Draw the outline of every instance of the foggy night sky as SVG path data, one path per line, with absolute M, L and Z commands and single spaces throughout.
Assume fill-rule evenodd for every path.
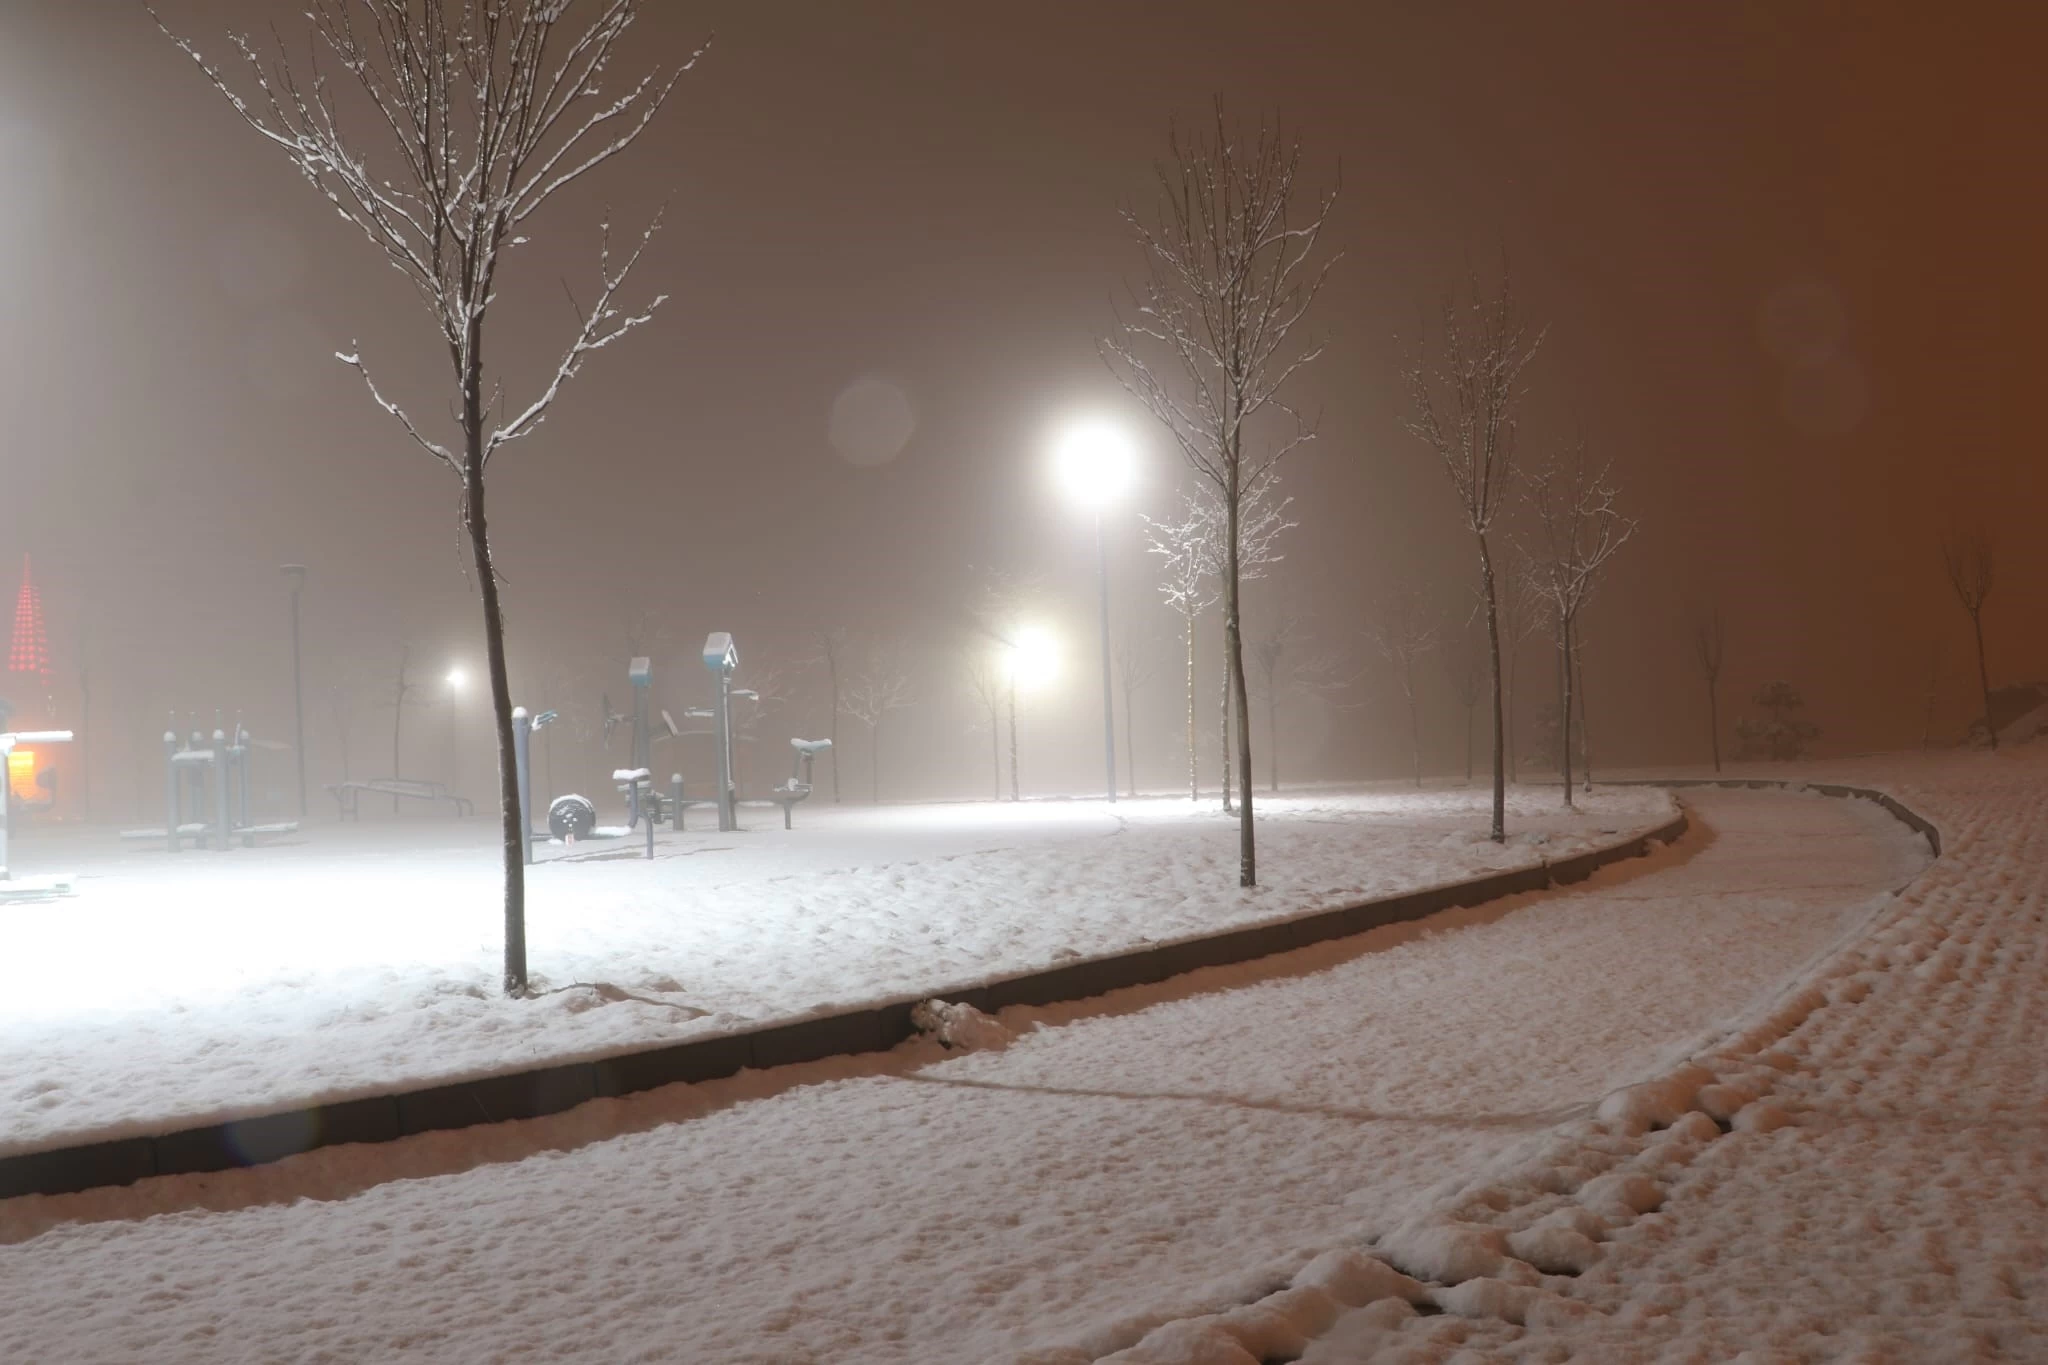
M 516 398 L 550 366 L 572 323 L 562 289 L 591 297 L 600 208 L 633 233 L 665 197 L 671 210 L 634 287 L 673 296 L 652 325 L 593 358 L 538 433 L 493 461 L 492 518 L 520 699 L 623 704 L 626 622 L 636 608 L 664 617 L 675 643 L 660 701 L 702 700 L 694 646 L 709 629 L 734 631 L 744 658 L 801 659 L 813 623 L 908 643 L 921 705 L 902 714 L 885 795 L 982 792 L 988 746 L 957 680 L 984 565 L 1044 575 L 1048 611 L 1074 640 L 1066 687 L 1028 720 L 1027 787 L 1089 790 L 1100 768 L 1091 543 L 1043 475 L 1050 429 L 1073 410 L 1120 411 L 1149 444 L 1140 510 L 1167 512 L 1178 460 L 1095 356 L 1114 299 L 1141 268 L 1117 210 L 1146 198 L 1171 117 L 1200 118 L 1216 92 L 1241 116 L 1276 110 L 1303 140 L 1309 184 L 1343 173 L 1330 240 L 1347 254 L 1310 319 L 1331 343 L 1296 391 L 1322 429 L 1285 476 L 1301 520 L 1272 579 L 1249 592 L 1248 639 L 1278 597 L 1311 611 L 1310 634 L 1357 657 L 1371 594 L 1404 565 L 1460 620 L 1476 570 L 1435 459 L 1403 432 L 1398 347 L 1470 263 L 1490 276 L 1506 250 L 1525 314 L 1550 328 L 1522 420 L 1525 461 L 1582 431 L 1644 524 L 1585 620 L 1596 762 L 1702 760 L 1706 736 L 1683 606 L 1718 601 L 1729 633 L 1723 721 L 1775 676 L 1803 688 L 1827 753 L 1917 744 L 1930 650 L 1940 641 L 1940 739 L 1977 713 L 1965 620 L 1939 574 L 1938 535 L 1981 519 L 2000 557 L 1986 622 L 1994 684 L 2048 676 L 2048 456 L 2043 447 L 2047 99 L 2035 68 L 2048 21 L 2012 6 L 1723 5 L 1033 4 L 894 3 L 656 3 L 634 39 L 631 73 L 716 39 L 642 142 L 534 220 L 536 245 L 509 258 L 491 336 Z M 385 389 L 431 419 L 450 389 L 429 318 L 403 280 L 231 111 L 139 8 L 116 0 L 0 0 L 0 567 L 34 553 L 62 674 L 90 665 L 103 779 L 122 801 L 165 706 L 245 709 L 260 732 L 289 738 L 290 663 L 283 562 L 305 562 L 310 781 L 339 777 L 327 682 L 360 692 L 354 774 L 382 775 L 391 718 L 373 705 L 407 639 L 427 680 L 483 651 L 449 475 L 410 445 L 332 354 L 357 340 Z M 1400 772 L 1406 739 L 1386 681 L 1369 674 L 1328 743 L 1291 731 L 1287 768 L 1327 776 Z M 1175 774 L 1172 618 L 1152 605 L 1134 516 L 1116 532 L 1117 610 L 1154 621 L 1168 665 L 1139 724 L 1141 773 L 1157 787 Z M 872 469 L 839 459 L 826 430 L 835 396 L 874 375 L 909 395 L 918 425 L 901 457 Z M 277 25 L 305 53 L 297 4 L 162 0 L 166 21 L 219 61 L 226 31 Z M 1434 670 L 1433 767 L 1462 764 L 1461 718 Z M 780 778 L 782 735 L 825 729 L 815 692 L 766 725 Z M 480 779 L 488 741 L 477 701 L 463 766 Z M 1524 697 L 1547 693 L 1547 646 L 1524 656 Z M 423 772 L 446 716 L 418 716 Z M 846 778 L 865 792 L 865 749 L 855 743 Z

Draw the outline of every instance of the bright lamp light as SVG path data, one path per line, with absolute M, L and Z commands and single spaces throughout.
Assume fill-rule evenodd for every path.
M 1017 631 L 1004 649 L 1003 662 L 1010 681 L 1021 691 L 1029 691 L 1043 686 L 1057 677 L 1059 660 L 1058 644 L 1050 633 L 1038 626 L 1026 626 Z
M 445 679 L 447 686 L 452 690 L 459 690 L 466 684 L 466 672 L 459 667 L 449 669 Z
M 1127 431 L 1114 423 L 1100 418 L 1075 423 L 1062 430 L 1053 447 L 1053 473 L 1066 497 L 1085 508 L 1099 510 L 1123 498 L 1137 481 L 1137 450 Z

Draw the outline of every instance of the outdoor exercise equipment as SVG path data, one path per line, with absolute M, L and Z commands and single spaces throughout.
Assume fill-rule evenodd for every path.
M 188 839 L 194 847 L 227 851 L 237 837 L 245 847 L 253 847 L 258 836 L 297 832 L 298 822 L 254 823 L 251 817 L 252 752 L 255 746 L 247 730 L 237 720 L 232 737 L 217 724 L 208 745 L 204 734 L 195 728 L 183 743 L 174 729 L 165 731 L 167 825 L 162 829 L 123 830 L 123 839 L 165 839 L 169 852 L 180 852 Z M 368 787 L 373 784 L 344 784 L 353 787 Z
M 8 818 L 12 804 L 11 794 L 0 792 L 0 900 L 41 899 L 75 893 L 75 874 L 51 874 L 21 878 L 12 877 L 9 865 L 9 833 Z M 65 730 L 0 733 L 0 769 L 4 769 L 7 758 L 17 745 L 71 742 L 74 738 L 73 732 Z

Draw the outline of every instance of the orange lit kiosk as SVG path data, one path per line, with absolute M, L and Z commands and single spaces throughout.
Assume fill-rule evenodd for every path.
M 73 894 L 75 879 L 73 874 L 54 874 L 29 878 L 13 878 L 8 863 L 8 815 L 16 799 L 25 796 L 32 799 L 38 794 L 34 751 L 22 746 L 51 743 L 69 743 L 74 734 L 67 730 L 0 732 L 0 754 L 6 761 L 8 787 L 5 800 L 0 800 L 0 899 L 40 898 Z

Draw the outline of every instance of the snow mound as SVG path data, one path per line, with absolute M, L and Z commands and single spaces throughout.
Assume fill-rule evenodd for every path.
M 1570 1227 L 1540 1224 L 1509 1235 L 1508 1246 L 1512 1254 L 1546 1274 L 1577 1275 L 1591 1268 L 1603 1255 L 1601 1247 L 1588 1236 Z
M 947 1047 L 968 1050 L 999 1050 L 1014 1041 L 1016 1034 L 998 1020 L 967 1004 L 931 999 L 913 1008 L 911 1022 L 916 1029 Z
M 1503 1229 L 1459 1222 L 1435 1221 L 1409 1225 L 1387 1235 L 1378 1248 L 1394 1264 L 1417 1279 L 1450 1285 L 1473 1279 L 1501 1274 L 1507 1263 L 1508 1235 Z
M 1701 1089 L 1715 1080 L 1714 1074 L 1699 1065 L 1685 1065 L 1656 1080 L 1629 1087 L 1606 1096 L 1597 1111 L 1600 1118 L 1633 1134 L 1656 1128 L 1668 1127 L 1693 1107 Z
M 1423 1301 L 1428 1291 L 1420 1282 L 1396 1270 L 1385 1261 L 1352 1248 L 1335 1248 L 1319 1255 L 1293 1277 L 1292 1287 L 1318 1289 L 1341 1304 L 1356 1308 L 1385 1298 L 1397 1298 L 1411 1303 Z

